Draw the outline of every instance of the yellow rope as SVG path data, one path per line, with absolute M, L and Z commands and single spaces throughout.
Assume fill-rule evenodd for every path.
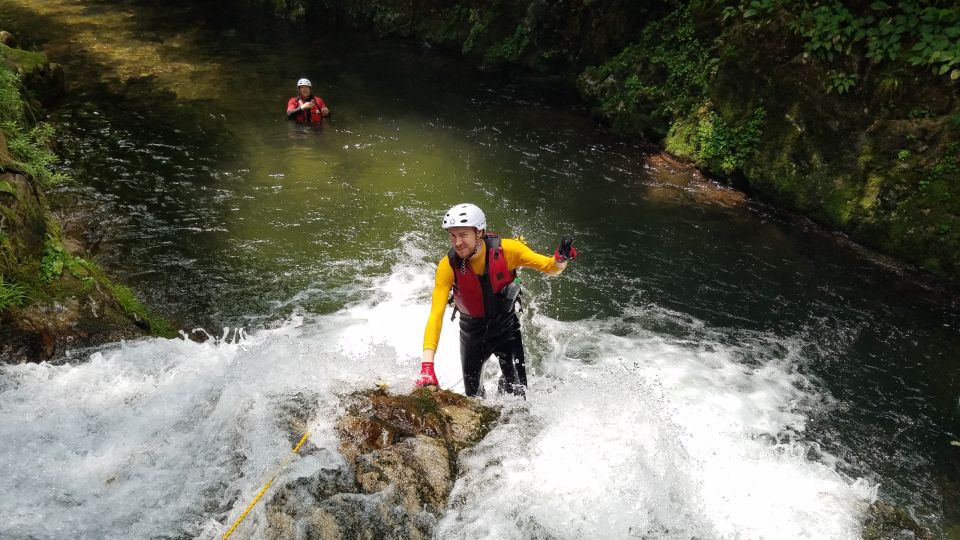
M 291 455 L 280 465 L 267 483 L 263 487 L 235 522 L 223 535 L 222 540 L 227 540 L 260 499 L 271 486 L 274 481 L 281 471 L 292 461 L 293 455 Z M 301 447 L 307 439 L 310 433 L 306 432 L 292 450 L 292 454 L 297 454 Z

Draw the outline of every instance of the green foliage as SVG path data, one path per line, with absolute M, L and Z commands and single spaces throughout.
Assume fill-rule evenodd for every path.
M 69 181 L 68 177 L 62 173 L 53 171 L 53 166 L 57 161 L 57 157 L 49 148 L 50 141 L 53 139 L 54 133 L 53 127 L 45 123 L 26 130 L 20 128 L 11 122 L 2 124 L 2 129 L 8 133 L 14 133 L 18 136 L 13 137 L 8 140 L 8 148 L 16 161 L 14 165 L 23 172 L 31 176 L 45 187 L 56 186 Z
M 484 62 L 488 64 L 495 64 L 505 62 L 516 62 L 529 43 L 529 29 L 522 25 L 518 25 L 513 35 L 500 43 L 488 49 L 484 56 Z
M 56 186 L 69 180 L 63 173 L 53 171 L 53 166 L 57 160 L 55 154 L 48 148 L 54 136 L 53 128 L 46 124 L 29 126 L 26 118 L 24 101 L 20 86 L 20 79 L 4 64 L 0 62 L 0 130 L 5 136 L 8 149 L 14 162 L 9 165 L 31 176 L 43 186 Z M 0 171 L 4 167 L 0 162 Z
M 748 158 L 755 153 L 759 146 L 766 115 L 764 107 L 758 107 L 748 121 L 738 124 L 729 121 L 715 111 L 709 110 L 700 113 L 695 122 L 679 122 L 672 127 L 667 142 L 667 148 L 671 153 L 694 160 L 700 166 L 730 174 L 738 170 L 742 170 Z
M 5 67 L 0 64 L 0 123 L 5 124 L 9 122 L 21 122 L 24 117 L 24 102 L 20 93 L 20 81 L 17 75 Z
M 470 25 L 470 30 L 462 46 L 462 51 L 465 53 L 473 52 L 477 47 L 482 38 L 487 32 L 494 17 L 493 11 L 477 8 L 473 8 L 469 10 L 468 21 Z
M 40 272 L 41 278 L 44 283 L 50 283 L 61 276 L 68 259 L 68 255 L 60 239 L 56 236 L 48 234 L 45 241 L 43 256 L 41 261 Z
M 0 273 L 0 312 L 4 311 L 12 307 L 22 305 L 28 298 L 27 289 L 21 285 L 16 283 L 5 281 L 4 276 Z
M 588 69 L 581 78 L 581 85 L 588 94 L 597 94 L 600 99 L 600 112 L 613 120 L 614 127 L 626 131 L 637 128 L 637 124 L 647 127 L 668 124 L 672 118 L 685 115 L 699 108 L 706 102 L 711 80 L 716 73 L 718 61 L 711 50 L 711 43 L 704 43 L 697 35 L 688 5 L 684 5 L 660 20 L 652 22 L 644 27 L 639 43 L 626 47 L 617 55 L 601 66 Z M 590 87 L 590 81 L 600 81 L 596 89 Z
M 960 177 L 960 142 L 952 142 L 947 147 L 942 157 L 933 164 L 929 170 L 930 175 L 933 179 L 954 182 Z
M 947 76 L 952 80 L 960 79 L 960 7 L 950 3 L 926 2 L 915 0 L 891 3 L 876 1 L 870 4 L 853 4 L 836 0 L 815 3 L 796 0 L 740 1 L 724 8 L 723 12 L 725 21 L 738 15 L 745 20 L 757 21 L 761 24 L 769 23 L 778 16 L 786 20 L 790 29 L 805 40 L 804 49 L 807 53 L 830 62 L 838 62 L 848 65 L 857 65 L 857 59 L 864 58 L 873 64 L 890 63 L 929 67 L 934 75 Z M 840 93 L 846 92 L 855 81 L 850 82 L 848 74 L 843 77 L 833 77 L 828 87 Z
M 16 189 L 7 181 L 0 181 L 0 193 L 5 193 L 17 197 L 18 193 Z
M 905 161 L 911 157 L 911 151 L 907 149 L 903 149 L 897 152 L 897 159 L 901 161 Z
M 839 94 L 847 93 L 854 85 L 859 78 L 858 74 L 852 73 L 848 74 L 833 70 L 832 70 L 827 73 L 828 81 L 827 91 Z

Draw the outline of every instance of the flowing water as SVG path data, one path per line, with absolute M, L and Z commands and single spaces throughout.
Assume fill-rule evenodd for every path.
M 0 0 L 0 25 L 16 30 L 66 65 L 71 93 L 56 111 L 64 166 L 78 181 L 68 189 L 92 225 L 84 234 L 99 263 L 189 333 L 202 326 L 214 340 L 148 339 L 74 353 L 64 363 L 0 367 L 0 536 L 7 538 L 218 538 L 289 452 L 283 412 L 303 396 L 315 406 L 309 442 L 327 452 L 293 462 L 281 482 L 343 464 L 332 427 L 341 393 L 382 382 L 406 392 L 416 374 L 435 263 L 447 250 L 438 219 L 451 204 L 471 200 L 486 209 L 491 228 L 550 253 L 563 233 L 576 232 L 581 258 L 559 279 L 523 272 L 528 301 L 521 320 L 532 374 L 529 402 L 500 401 L 505 418 L 463 463 L 464 470 L 437 530 L 441 538 L 857 538 L 867 504 L 881 498 L 905 509 L 943 538 L 960 533 L 960 404 L 960 314 L 947 293 L 807 222 L 759 205 L 594 127 L 580 104 L 471 70 L 456 57 L 414 44 L 351 34 L 326 34 L 323 19 L 309 32 L 229 13 L 167 4 L 161 9 L 133 1 Z M 309 76 L 334 113 L 322 127 L 293 126 L 282 111 L 301 76 Z M 447 321 L 437 358 L 441 384 L 460 390 L 455 324 Z M 261 503 L 237 534 L 258 538 L 266 525 Z M 493 395 L 495 362 L 486 377 Z

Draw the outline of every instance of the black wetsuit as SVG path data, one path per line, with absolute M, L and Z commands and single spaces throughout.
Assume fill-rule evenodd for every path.
M 498 392 L 505 392 L 525 397 L 527 381 L 520 323 L 515 307 L 517 296 L 520 290 L 518 282 L 513 282 L 499 294 L 495 296 L 496 306 L 489 306 L 486 312 L 494 314 L 481 318 L 475 318 L 460 314 L 460 352 L 466 396 L 482 396 L 481 375 L 484 364 L 491 355 L 497 355 L 502 374 L 498 386 Z M 480 282 L 486 282 L 484 275 Z

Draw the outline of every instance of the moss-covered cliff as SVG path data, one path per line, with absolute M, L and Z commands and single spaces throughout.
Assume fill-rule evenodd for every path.
M 0 43 L 0 362 L 40 361 L 52 358 L 72 349 L 150 334 L 168 335 L 172 332 L 163 322 L 150 316 L 129 289 L 115 284 L 94 264 L 85 258 L 82 245 L 63 236 L 59 222 L 52 211 L 47 196 L 47 191 L 67 179 L 51 169 L 56 157 L 49 149 L 52 127 L 32 121 L 39 116 L 41 100 L 55 99 L 63 90 L 63 70 L 47 61 L 43 54 L 25 51 Z
M 386 0 L 247 0 L 285 16 L 369 28 L 386 35 L 411 37 L 464 54 L 484 68 L 521 70 L 568 88 L 576 87 L 605 123 L 620 131 L 641 136 L 762 198 L 801 212 L 860 241 L 960 283 L 960 9 L 951 2 L 803 2 L 792 0 L 634 2 L 627 0 L 488 1 Z

